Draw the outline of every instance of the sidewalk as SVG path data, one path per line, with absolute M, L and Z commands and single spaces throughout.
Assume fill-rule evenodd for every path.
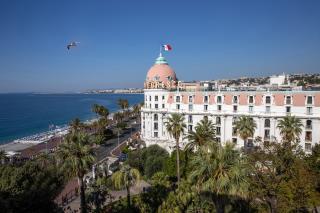
M 130 196 L 139 194 L 144 191 L 143 190 L 144 187 L 149 187 L 150 185 L 146 182 L 143 180 L 136 185 L 132 187 L 131 187 L 130 191 L 132 195 Z M 69 204 L 63 208 L 66 209 L 68 208 L 70 211 L 79 210 L 80 206 L 80 198 L 79 196 Z M 121 190 L 119 191 L 111 191 L 110 194 L 111 194 L 113 198 L 113 202 L 118 200 L 121 198 L 126 198 L 127 194 L 126 190 Z
M 63 209 L 69 209 L 66 211 L 74 210 L 78 210 L 80 206 L 80 199 L 79 195 L 76 195 L 75 190 L 78 189 L 78 185 L 76 177 L 70 181 L 67 184 L 63 190 L 60 194 L 55 200 L 59 205 L 63 206 Z M 101 161 L 107 158 L 108 156 L 115 157 L 119 156 L 119 155 L 126 144 L 128 140 L 128 137 L 124 137 L 121 143 L 113 148 L 113 149 L 109 151 L 103 159 L 99 159 L 99 161 Z M 139 182 L 141 183 L 134 186 L 131 189 L 132 195 L 134 195 L 142 192 L 144 186 L 145 187 L 150 185 L 144 181 Z M 119 197 L 126 197 L 126 190 L 122 190 L 120 191 L 112 191 L 111 194 L 114 198 L 113 202 L 114 201 L 119 199 Z M 132 138 L 138 137 L 137 136 L 137 132 L 132 133 Z M 92 175 L 91 171 L 84 176 L 92 176 Z M 66 205 L 61 205 L 64 203 L 69 203 Z

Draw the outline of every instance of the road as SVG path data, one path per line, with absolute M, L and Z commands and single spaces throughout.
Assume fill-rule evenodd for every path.
M 105 145 L 102 145 L 95 149 L 95 150 L 97 161 L 99 161 L 108 156 L 113 149 L 118 145 L 118 138 L 116 137 L 117 138 L 113 138 L 107 141 Z M 138 131 L 140 131 L 141 125 L 140 127 L 140 123 L 136 123 L 138 124 L 132 124 L 132 132 L 131 129 L 129 129 L 125 130 L 119 137 L 119 139 L 120 143 L 128 139 L 130 136 Z
M 100 161 L 108 156 L 110 156 L 110 152 L 115 148 L 117 147 L 118 143 L 118 139 L 117 137 L 108 140 L 105 145 L 100 146 L 95 149 L 96 157 L 96 162 Z M 57 203 L 61 202 L 63 197 L 68 196 L 66 197 L 72 196 L 73 198 L 75 188 L 77 188 L 78 187 L 76 178 L 71 180 L 67 183 L 65 187 L 58 197 L 55 199 Z M 128 129 L 123 132 L 122 133 L 119 137 L 119 140 L 120 144 L 127 140 L 132 135 L 138 131 L 140 130 L 140 123 L 136 123 L 138 124 L 132 124 L 132 129 Z M 73 210 L 74 209 L 78 209 L 79 207 L 79 198 L 75 198 L 75 200 L 70 203 L 69 206 L 71 206 Z M 138 187 L 137 192 L 141 191 L 140 187 L 139 189 Z M 117 193 L 117 191 L 115 195 L 112 196 L 118 197 Z

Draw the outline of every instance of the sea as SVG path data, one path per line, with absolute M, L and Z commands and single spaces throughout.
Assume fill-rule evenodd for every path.
M 119 98 L 128 100 L 131 106 L 143 101 L 143 94 L 0 94 L 0 144 L 4 144 L 23 137 L 36 134 L 47 131 L 49 130 L 49 126 L 53 126 L 57 127 L 67 125 L 72 119 L 77 118 L 81 119 L 83 121 L 94 119 L 96 116 L 91 110 L 93 104 L 99 104 L 105 106 L 111 113 L 120 109 L 116 102 Z

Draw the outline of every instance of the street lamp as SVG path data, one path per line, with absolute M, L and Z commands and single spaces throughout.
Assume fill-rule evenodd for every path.
M 118 147 L 119 145 L 119 127 L 117 130 L 118 142 Z

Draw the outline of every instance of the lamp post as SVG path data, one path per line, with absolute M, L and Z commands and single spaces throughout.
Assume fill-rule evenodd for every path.
M 118 147 L 119 145 L 119 127 L 117 130 L 118 142 Z

